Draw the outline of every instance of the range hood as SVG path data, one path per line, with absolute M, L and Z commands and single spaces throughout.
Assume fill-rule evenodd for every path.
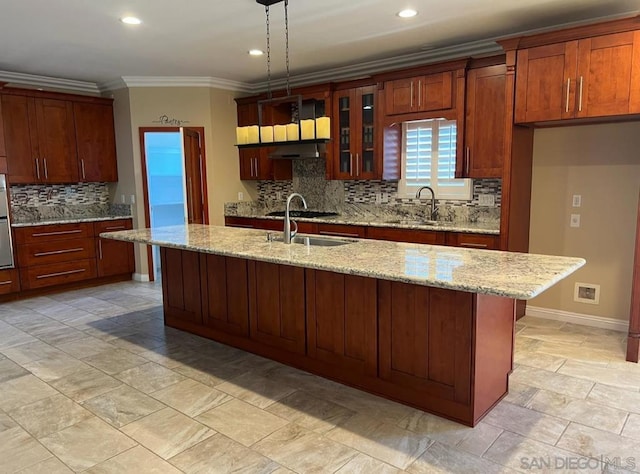
M 326 144 L 314 141 L 309 143 L 296 142 L 292 142 L 289 144 L 279 144 L 276 149 L 268 155 L 270 159 L 302 159 L 325 158 L 326 152 Z

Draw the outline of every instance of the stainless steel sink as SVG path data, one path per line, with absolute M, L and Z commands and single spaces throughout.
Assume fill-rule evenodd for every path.
M 337 238 L 328 238 L 311 236 L 301 235 L 296 235 L 291 240 L 291 244 L 298 244 L 310 246 L 332 247 L 345 245 L 356 242 L 356 240 Z M 267 240 L 279 242 L 283 242 L 283 238 L 281 235 L 275 236 L 272 234 L 267 234 Z

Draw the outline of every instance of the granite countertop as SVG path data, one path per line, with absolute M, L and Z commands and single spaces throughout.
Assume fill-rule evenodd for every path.
M 42 225 L 65 224 L 82 223 L 87 222 L 102 221 L 124 219 L 129 219 L 133 217 L 129 215 L 115 215 L 105 216 L 100 216 L 64 217 L 31 221 L 25 221 L 11 222 L 11 227 L 24 227 Z
M 148 244 L 303 267 L 442 288 L 521 299 L 531 299 L 587 263 L 581 258 L 565 257 L 439 246 L 412 244 L 372 240 L 345 239 L 353 242 L 347 245 L 332 247 L 320 247 L 267 241 L 265 230 L 245 229 L 192 224 L 188 225 L 103 233 L 101 237 Z

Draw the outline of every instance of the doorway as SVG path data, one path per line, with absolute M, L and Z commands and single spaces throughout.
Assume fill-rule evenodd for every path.
M 145 224 L 147 228 L 187 224 L 208 224 L 208 217 L 205 158 L 204 153 L 204 129 L 200 127 L 179 128 L 173 127 L 140 127 L 140 135 L 145 215 Z M 159 247 L 148 245 L 147 252 L 150 282 L 160 278 L 160 264 Z

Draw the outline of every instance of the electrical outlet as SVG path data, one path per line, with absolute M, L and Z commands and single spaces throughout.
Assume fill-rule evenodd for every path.
M 243 201 L 244 199 L 244 193 L 242 192 L 238 192 L 238 201 Z
M 479 194 L 478 197 L 478 203 L 480 206 L 484 206 L 491 207 L 495 206 L 495 196 L 492 194 Z
M 121 197 L 121 201 L 124 205 L 126 203 L 126 199 L 125 194 L 122 194 Z
M 592 304 L 596 305 L 599 304 L 600 294 L 600 285 L 595 284 L 583 283 L 576 282 L 574 289 L 574 301 L 584 303 Z
M 571 214 L 570 221 L 570 227 L 577 228 L 581 227 L 580 226 L 580 214 Z
M 283 195 L 282 191 L 276 191 L 275 196 L 277 201 L 278 200 L 282 200 L 283 198 L 282 193 Z
M 581 195 L 573 195 L 572 201 L 572 205 L 574 208 L 578 208 L 581 207 Z
M 132 194 L 131 197 L 131 204 L 135 204 L 135 195 Z
M 387 192 L 381 194 L 381 202 L 384 203 L 388 203 L 389 201 L 389 193 L 385 193 Z
M 381 204 L 382 200 L 382 193 L 376 193 L 375 196 L 375 203 L 377 204 Z

